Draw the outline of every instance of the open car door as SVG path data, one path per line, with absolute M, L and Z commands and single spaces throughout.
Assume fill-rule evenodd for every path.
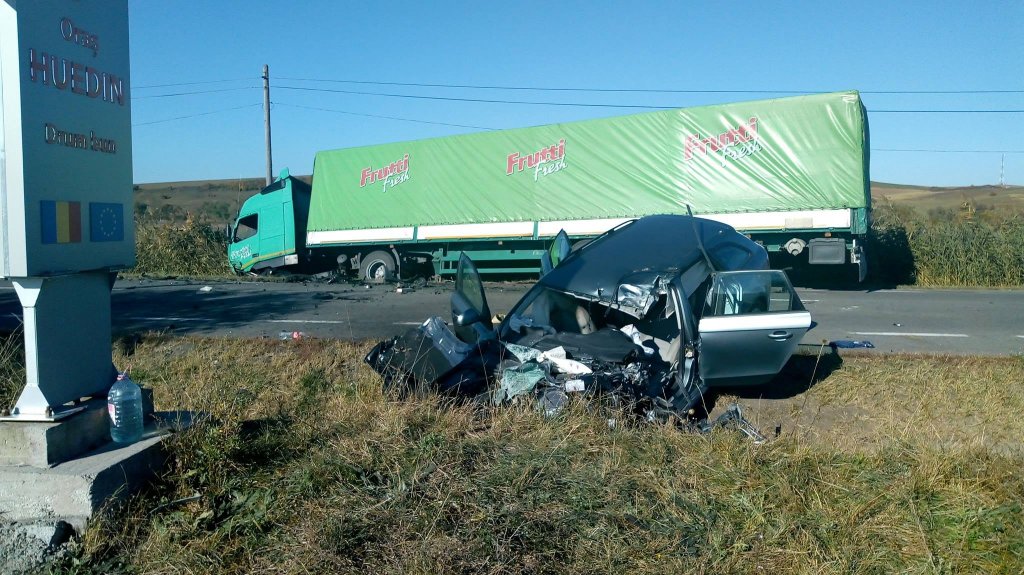
M 455 290 L 451 297 L 452 323 L 455 332 L 459 339 L 468 343 L 475 343 L 483 339 L 489 339 L 495 336 L 492 324 L 490 311 L 488 306 L 479 272 L 470 258 L 463 253 L 460 257 L 457 272 Z
M 738 385 L 753 385 L 767 382 L 782 369 L 811 325 L 811 318 L 783 272 L 776 270 L 717 272 L 713 277 L 698 326 L 699 342 L 699 369 L 702 380 L 709 386 Z
M 571 251 L 572 247 L 568 237 L 564 230 L 560 230 L 549 249 L 541 257 L 541 276 L 545 275 L 557 266 L 563 260 L 568 256 Z

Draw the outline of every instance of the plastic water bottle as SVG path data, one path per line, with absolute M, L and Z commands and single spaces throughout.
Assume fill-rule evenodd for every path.
M 141 438 L 143 431 L 143 419 L 142 396 L 141 388 L 128 377 L 127 372 L 123 372 L 118 375 L 115 384 L 109 389 L 107 406 L 110 422 L 110 431 L 111 439 L 116 443 L 129 444 L 137 441 Z

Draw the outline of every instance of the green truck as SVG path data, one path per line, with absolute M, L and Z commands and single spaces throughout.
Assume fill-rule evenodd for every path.
M 405 275 L 413 266 L 431 266 L 434 275 L 454 275 L 461 252 L 468 253 L 483 274 L 537 273 L 541 255 L 561 229 L 575 242 L 594 237 L 627 220 L 651 214 L 694 214 L 728 224 L 760 243 L 783 265 L 854 265 L 863 280 L 870 209 L 868 124 L 858 92 L 851 91 L 653 112 L 601 119 L 318 152 L 311 186 L 284 171 L 276 181 L 244 202 L 230 231 L 228 254 L 232 266 L 238 273 L 273 273 L 280 270 L 315 272 L 337 267 L 377 281 Z

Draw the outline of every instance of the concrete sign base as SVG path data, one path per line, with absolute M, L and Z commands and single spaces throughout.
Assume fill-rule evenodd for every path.
M 104 396 L 117 377 L 110 360 L 111 320 L 110 304 L 111 274 L 105 270 L 52 277 L 16 278 L 11 279 L 24 309 L 24 331 L 26 362 L 26 385 L 8 419 L 27 421 L 54 421 L 81 410 L 80 406 L 66 404 L 85 397 Z
M 167 435 L 152 435 L 136 443 L 125 446 L 110 443 L 82 457 L 47 468 L 24 466 L 12 466 L 0 467 L 0 509 L 8 521 L 37 521 L 44 518 L 58 518 L 71 524 L 79 533 L 84 528 L 87 520 L 103 507 L 129 495 L 158 475 L 166 458 L 161 442 Z
M 109 441 L 109 418 L 105 399 L 96 399 L 82 405 L 80 412 L 59 421 L 51 422 L 0 421 L 0 465 L 47 467 L 73 459 Z
M 192 426 L 194 415 L 190 412 L 158 412 L 148 416 L 143 439 L 127 446 L 108 441 L 93 449 L 72 459 L 54 464 L 37 465 L 21 463 L 0 465 L 0 515 L 5 522 L 31 523 L 52 519 L 64 520 L 80 532 L 95 513 L 126 498 L 159 474 L 168 458 L 162 442 L 174 433 Z M 86 424 L 90 418 L 80 413 L 70 420 L 54 424 L 34 423 L 0 424 L 0 443 L 21 441 L 25 436 L 22 428 L 36 426 L 66 426 L 72 420 L 81 418 Z M 17 447 L 7 455 L 16 454 Z M 39 429 L 29 435 L 39 435 Z

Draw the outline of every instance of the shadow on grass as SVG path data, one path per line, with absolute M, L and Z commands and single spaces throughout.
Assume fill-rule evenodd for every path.
M 788 399 L 806 392 L 829 377 L 842 366 L 843 360 L 833 347 L 825 346 L 820 349 L 820 354 L 806 351 L 793 354 L 780 373 L 769 382 L 760 386 L 729 387 L 713 390 L 707 400 L 708 411 L 713 410 L 719 395 L 735 396 L 745 399 Z
M 305 446 L 297 446 L 292 435 L 292 428 L 294 421 L 290 416 L 282 414 L 271 417 L 242 421 L 239 430 L 239 442 L 231 457 L 236 461 L 250 468 L 263 468 L 280 466 L 300 456 L 306 451 Z

